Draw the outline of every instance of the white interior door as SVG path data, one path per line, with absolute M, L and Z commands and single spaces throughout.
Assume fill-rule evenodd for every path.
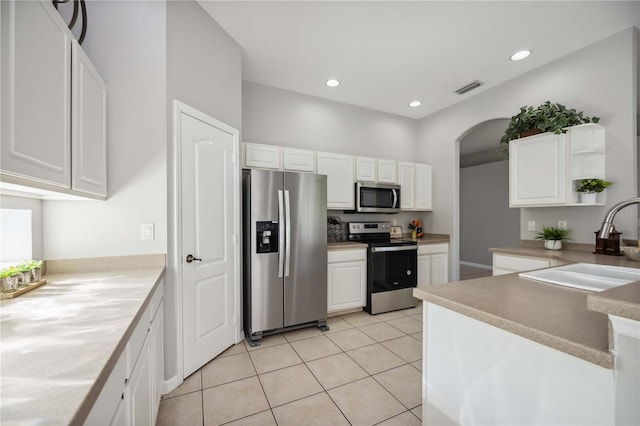
M 239 283 L 237 241 L 239 214 L 238 198 L 237 141 L 237 131 L 212 119 L 195 114 L 189 114 L 183 110 L 179 115 L 179 131 L 181 154 L 182 306 L 183 330 L 183 377 L 187 377 L 235 342 L 238 323 L 237 300 L 239 296 Z M 195 259 L 190 261 L 189 256 Z

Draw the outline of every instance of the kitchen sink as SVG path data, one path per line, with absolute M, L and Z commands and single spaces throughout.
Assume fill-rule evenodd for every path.
M 640 281 L 640 269 L 632 268 L 597 264 L 581 263 L 573 264 L 550 268 L 520 273 L 520 277 L 527 278 L 548 283 L 569 287 L 598 292 L 606 290 L 636 281 Z

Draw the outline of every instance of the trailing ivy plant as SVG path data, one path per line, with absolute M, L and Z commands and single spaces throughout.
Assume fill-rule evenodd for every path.
M 542 132 L 552 132 L 556 134 L 565 133 L 567 127 L 588 123 L 599 123 L 599 117 L 586 117 L 582 111 L 579 112 L 574 109 L 570 109 L 558 103 L 552 103 L 548 100 L 541 105 L 535 108 L 531 106 L 522 106 L 519 113 L 511 117 L 511 120 L 504 134 L 500 140 L 498 151 L 507 157 L 509 150 L 508 145 L 511 140 L 520 138 L 522 133 L 534 129 L 538 129 Z

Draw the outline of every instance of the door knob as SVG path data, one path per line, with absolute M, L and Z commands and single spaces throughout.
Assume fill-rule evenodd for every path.
M 188 254 L 186 257 L 186 262 L 188 263 L 192 263 L 194 261 L 202 261 L 202 259 L 197 258 L 192 255 L 193 254 Z

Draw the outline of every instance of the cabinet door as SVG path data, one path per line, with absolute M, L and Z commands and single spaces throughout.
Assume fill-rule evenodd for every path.
M 418 275 L 417 277 L 418 287 L 424 288 L 431 284 L 431 255 L 419 255 L 417 258 L 417 271 Z
M 415 197 L 415 175 L 416 171 L 415 164 L 411 163 L 404 163 L 400 162 L 398 165 L 398 182 L 401 186 L 401 206 L 402 210 L 415 210 L 416 206 Z
M 152 323 L 150 335 L 152 340 L 151 347 L 153 378 L 152 412 L 153 418 L 152 424 L 155 424 L 161 398 L 164 373 L 164 362 L 163 349 L 164 343 L 163 339 L 164 331 L 164 325 L 163 304 L 161 304 L 157 311 Z
M 557 135 L 549 133 L 533 136 L 510 142 L 509 147 L 510 195 L 510 207 L 565 204 L 566 200 L 566 153 L 565 134 Z
M 116 426 L 125 426 L 129 425 L 128 420 L 128 414 L 126 401 L 122 398 L 118 404 L 113 420 L 112 419 L 111 425 Z
M 327 175 L 327 209 L 354 209 L 354 161 L 352 156 L 346 155 L 319 152 L 317 155 L 317 173 Z
M 397 183 L 397 162 L 390 160 L 378 160 L 378 182 L 385 183 Z
M 448 283 L 448 253 L 440 253 L 438 254 L 431 255 L 431 283 L 434 285 Z
M 328 312 L 333 312 L 348 309 L 363 307 L 366 305 L 366 263 L 362 261 L 332 263 L 328 264 L 328 303 L 327 308 Z
M 131 375 L 127 393 L 129 397 L 129 423 L 132 425 L 152 425 L 154 417 L 154 405 L 152 399 L 153 392 L 152 385 L 152 378 L 151 345 L 150 343 L 151 339 L 147 338 Z
M 283 148 L 283 162 L 284 170 L 291 171 L 309 172 L 314 173 L 315 171 L 315 156 L 313 151 L 288 148 Z
M 106 85 L 91 62 L 77 42 L 73 39 L 72 46 L 72 101 L 72 189 L 78 191 L 100 196 L 107 197 L 107 137 L 106 132 L 107 94 Z
M 246 143 L 245 146 L 245 166 L 251 168 L 259 168 L 281 170 L 281 148 L 277 146 L 266 145 Z
M 47 1 L 1 1 L 1 93 L 1 127 L 2 152 L 0 167 L 3 173 L 70 189 L 71 179 L 70 154 L 71 34 L 52 4 Z
M 374 158 L 364 157 L 356 157 L 356 180 L 359 181 L 376 182 L 376 161 Z
M 432 210 L 432 166 L 427 164 L 416 164 L 416 209 L 419 210 L 428 211 Z

